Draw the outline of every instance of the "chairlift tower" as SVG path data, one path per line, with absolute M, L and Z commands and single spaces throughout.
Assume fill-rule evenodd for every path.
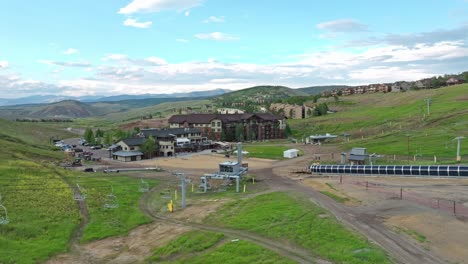
M 186 177 L 185 173 L 179 172 L 177 172 L 173 174 L 176 175 L 174 176 L 180 177 L 181 181 L 181 206 L 183 209 L 186 208 L 186 183 L 190 181 L 186 179 Z
M 427 104 L 427 114 L 429 117 L 430 113 L 430 106 L 432 102 L 432 98 L 429 98 L 425 100 Z
M 457 140 L 457 154 L 456 161 L 459 162 L 461 161 L 460 149 L 461 145 L 461 140 L 462 140 L 466 137 L 460 136 L 458 137 L 457 137 L 453 140 Z

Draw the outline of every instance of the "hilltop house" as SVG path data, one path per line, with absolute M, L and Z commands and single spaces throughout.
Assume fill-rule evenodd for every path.
M 268 113 L 246 113 L 244 114 L 202 114 L 180 115 L 173 115 L 169 120 L 169 124 L 171 128 L 196 128 L 200 129 L 203 135 L 211 139 L 233 141 L 237 139 L 236 137 L 240 136 L 244 139 L 251 140 L 260 140 L 282 138 L 284 137 L 285 119 Z M 236 135 L 240 133 L 241 135 Z
M 459 78 L 451 77 L 453 78 L 449 78 L 446 82 L 446 84 L 447 86 L 460 84 L 464 83 L 464 80 Z
M 394 92 L 404 92 L 410 89 L 411 88 L 411 84 L 407 82 L 403 81 L 399 82 L 395 82 L 391 87 L 391 91 Z
M 294 119 L 303 119 L 309 117 L 309 111 L 310 113 L 313 109 L 309 107 L 304 105 L 300 106 L 301 105 L 296 105 L 277 103 L 275 103 L 270 105 L 270 111 L 277 112 L 282 112 L 287 118 Z

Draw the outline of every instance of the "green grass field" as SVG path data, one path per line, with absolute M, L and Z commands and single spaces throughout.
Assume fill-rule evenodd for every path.
M 0 192 L 2 196 L 2 202 L 7 209 L 10 221 L 8 225 L 0 226 L 0 263 L 36 263 L 44 261 L 53 255 L 67 250 L 70 236 L 80 221 L 80 215 L 76 204 L 73 200 L 71 191 L 66 184 L 51 169 L 29 161 L 11 161 L 5 162 L 0 162 Z
M 95 173 L 89 176 L 89 174 L 78 179 L 73 176 L 73 181 L 79 181 L 79 185 L 83 187 L 87 192 L 86 204 L 90 215 L 90 220 L 88 224 L 85 228 L 81 242 L 87 242 L 117 235 L 124 235 L 137 226 L 151 222 L 151 220 L 140 211 L 138 207 L 138 203 L 142 193 L 138 190 L 140 185 L 138 179 L 122 176 L 110 176 L 105 174 Z M 117 199 L 118 208 L 111 209 L 105 208 L 104 204 L 109 203 L 107 197 L 108 194 L 113 194 Z M 151 188 L 157 183 L 153 180 L 146 180 Z
M 63 178 L 68 178 L 72 184 L 76 183 L 77 176 L 81 176 L 80 183 L 89 192 L 86 201 L 90 216 L 90 223 L 86 227 L 81 241 L 88 241 L 116 235 L 126 234 L 131 229 L 150 220 L 139 211 L 138 202 L 141 195 L 138 191 L 139 179 L 121 176 L 115 177 L 97 173 L 93 174 L 79 172 L 58 168 L 54 164 L 63 159 L 64 155 L 61 151 L 55 151 L 47 144 L 50 137 L 58 135 L 62 137 L 69 136 L 65 131 L 48 128 L 39 124 L 25 123 L 18 123 L 0 120 L 0 124 L 5 125 L 0 134 L 0 144 L 3 148 L 0 154 L 0 193 L 2 197 L 1 202 L 7 209 L 10 222 L 6 225 L 0 225 L 0 263 L 37 263 L 42 262 L 59 253 L 68 251 L 71 236 L 81 221 L 81 217 L 77 204 L 73 199 L 71 189 Z M 104 209 L 103 204 L 105 197 L 111 190 L 111 185 L 114 189 L 114 193 L 118 198 L 119 208 L 113 209 Z M 149 186 L 154 186 L 157 182 L 148 180 Z
M 244 145 L 242 149 L 249 152 L 248 157 L 260 158 L 278 160 L 283 159 L 283 151 L 287 150 L 288 148 L 284 146 L 279 145 L 249 144 Z
M 366 238 L 346 229 L 324 210 L 316 206 L 302 197 L 295 196 L 285 193 L 276 192 L 262 195 L 249 199 L 232 202 L 224 206 L 217 212 L 205 218 L 206 223 L 252 231 L 274 239 L 286 241 L 311 250 L 312 253 L 336 263 L 391 263 L 384 252 L 368 242 Z
M 351 142 L 343 142 L 342 138 L 338 139 L 338 145 L 347 150 L 353 147 L 366 147 L 370 153 L 406 155 L 409 137 L 410 155 L 417 155 L 425 157 L 431 157 L 435 155 L 442 157 L 455 157 L 456 145 L 452 138 L 462 135 L 468 136 L 468 84 L 430 90 L 412 91 L 400 93 L 353 95 L 355 96 L 340 97 L 340 102 L 329 102 L 329 108 L 338 109 L 338 113 L 301 120 L 288 120 L 294 135 L 298 138 L 315 134 L 331 133 L 339 134 L 346 132 L 351 134 Z M 426 98 L 432 98 L 429 117 L 427 113 Z M 461 154 L 468 156 L 468 144 L 463 144 Z
M 274 264 L 279 264 L 296 263 L 283 257 L 272 251 L 246 241 L 225 239 L 223 234 L 203 231 L 190 231 L 170 242 L 165 246 L 155 249 L 152 257 L 148 258 L 147 263 L 184 263 L 207 264 L 225 263 L 229 264 L 252 263 L 265 264 L 269 263 Z

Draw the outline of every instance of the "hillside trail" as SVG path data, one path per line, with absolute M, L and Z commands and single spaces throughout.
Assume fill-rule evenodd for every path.
M 70 254 L 76 254 L 81 255 L 81 251 L 79 245 L 79 243 L 83 235 L 84 229 L 89 222 L 89 213 L 86 205 L 85 200 L 77 200 L 76 202 L 80 212 L 81 218 L 80 222 L 77 228 L 75 229 L 70 238 L 69 243 L 71 251 Z M 59 170 L 55 169 L 55 171 L 59 176 L 69 187 L 73 193 L 78 191 L 77 186 L 72 183 L 69 179 L 62 174 Z
M 190 221 L 171 218 L 157 213 L 155 209 L 150 206 L 149 198 L 154 191 L 153 189 L 152 192 L 146 193 L 142 198 L 140 204 L 141 210 L 149 217 L 155 221 L 160 221 L 173 224 L 192 228 L 194 229 L 222 233 L 234 239 L 241 239 L 262 246 L 296 262 L 306 264 L 311 263 L 326 264 L 330 264 L 330 262 L 319 258 L 307 250 L 299 247 L 275 240 L 270 239 L 250 232 L 228 228 L 209 225 L 201 223 L 190 222 Z
M 301 181 L 296 181 L 277 172 L 286 167 L 301 170 L 312 161 L 313 148 L 308 147 L 303 149 L 305 155 L 295 159 L 291 159 L 275 162 L 272 168 L 253 170 L 250 171 L 258 178 L 264 180 L 269 187 L 274 190 L 301 193 L 307 197 L 313 202 L 332 213 L 341 223 L 363 235 L 386 251 L 396 263 L 417 263 L 438 264 L 447 262 L 437 256 L 432 252 L 424 249 L 417 244 L 388 229 L 376 214 L 372 214 L 358 207 L 349 207 L 343 204 L 337 202 L 325 195 L 307 186 L 301 184 Z

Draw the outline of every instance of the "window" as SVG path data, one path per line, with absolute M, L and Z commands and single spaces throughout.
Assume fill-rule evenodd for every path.
M 218 127 L 221 127 L 221 121 L 218 121 L 217 124 Z

